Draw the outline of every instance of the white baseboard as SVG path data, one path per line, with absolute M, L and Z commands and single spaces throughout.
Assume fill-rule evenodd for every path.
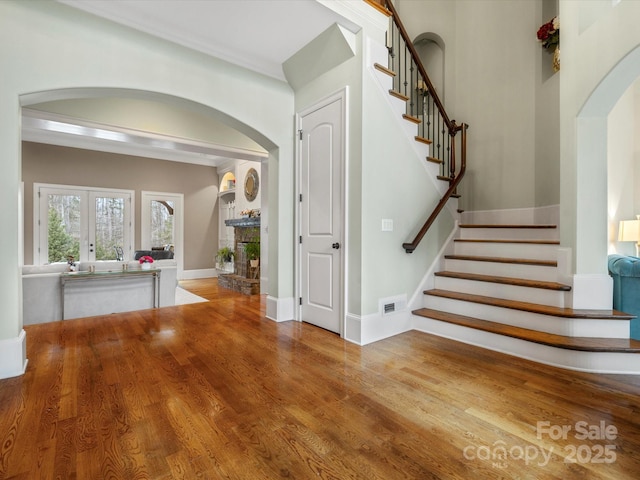
M 182 280 L 196 279 L 217 277 L 219 272 L 218 270 L 214 268 L 209 269 L 187 270 L 182 271 Z
M 21 375 L 25 373 L 28 361 L 26 357 L 26 333 L 23 328 L 18 337 L 8 339 L 0 340 L 0 379 L 10 378 Z
M 294 320 L 295 318 L 294 314 L 295 310 L 295 301 L 293 297 L 289 298 L 278 298 L 267 295 L 266 313 L 266 317 L 274 321 L 279 322 Z
M 346 326 L 344 334 L 344 339 L 362 346 L 400 334 L 412 330 L 412 315 L 410 309 L 406 309 L 386 315 L 378 313 L 362 316 L 348 314 L 346 317 Z
M 344 339 L 350 342 L 358 345 L 362 345 L 361 336 L 361 317 L 358 315 L 347 314 L 345 320 L 345 327 L 343 335 Z

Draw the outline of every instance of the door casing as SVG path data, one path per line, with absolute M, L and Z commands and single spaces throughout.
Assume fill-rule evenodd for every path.
M 340 296 L 338 300 L 340 321 L 340 336 L 345 337 L 346 300 L 348 297 L 347 270 L 349 251 L 347 226 L 348 222 L 348 199 L 346 192 L 348 165 L 348 102 L 349 98 L 348 85 L 344 88 L 318 101 L 310 107 L 296 113 L 295 172 L 295 230 L 297 239 L 302 238 L 302 229 L 300 199 L 302 183 L 302 152 L 301 148 L 302 144 L 300 134 L 302 127 L 302 118 L 312 112 L 337 101 L 341 102 L 342 128 L 342 162 L 340 176 L 341 182 L 334 188 L 339 188 L 342 199 L 342 209 L 340 222 L 341 228 L 341 237 L 340 241 L 342 253 L 340 257 L 340 262 L 338 275 L 340 279 Z M 302 322 L 302 306 L 299 301 L 302 294 L 302 271 L 301 246 L 300 242 L 296 240 L 295 263 L 295 301 L 294 319 Z

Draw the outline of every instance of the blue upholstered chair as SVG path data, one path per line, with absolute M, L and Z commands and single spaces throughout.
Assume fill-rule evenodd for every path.
M 640 258 L 615 254 L 608 257 L 608 266 L 609 272 L 613 279 L 614 284 L 613 289 L 613 308 L 620 311 L 639 317 L 631 321 L 630 337 L 634 339 L 640 340 Z

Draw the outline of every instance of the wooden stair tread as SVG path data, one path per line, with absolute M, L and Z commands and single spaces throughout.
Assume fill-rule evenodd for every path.
M 555 229 L 558 227 L 552 224 L 460 224 L 459 227 L 462 228 L 481 228 L 488 229 L 492 228 L 501 229 Z
M 388 68 L 378 63 L 374 63 L 374 68 L 392 77 L 396 77 L 396 73 Z
M 387 16 L 391 16 L 392 14 L 390 10 L 389 10 L 384 6 L 373 0 L 363 0 L 369 5 L 377 10 Z
M 412 312 L 416 315 L 470 328 L 554 347 L 581 351 L 606 352 L 640 353 L 640 341 L 629 339 L 574 337 L 570 337 L 527 329 L 488 321 L 426 308 L 422 308 Z
M 420 136 L 416 136 L 414 137 L 416 141 L 430 145 L 432 144 L 432 141 L 426 138 Z
M 407 101 L 410 99 L 409 97 L 397 91 L 393 90 L 389 90 L 389 93 L 390 95 L 395 97 L 406 102 Z
M 620 320 L 627 320 L 635 318 L 636 316 L 614 310 L 576 310 L 569 308 L 558 307 L 519 301 L 509 300 L 472 294 L 462 293 L 445 290 L 435 289 L 424 291 L 424 294 L 434 296 L 498 307 L 563 318 L 580 319 L 597 319 Z
M 445 255 L 444 258 L 453 260 L 476 261 L 484 262 L 503 263 L 525 265 L 530 265 L 550 267 L 556 267 L 558 262 L 547 260 L 525 259 L 518 258 L 496 257 L 461 255 L 452 255 Z
M 527 244 L 550 245 L 560 245 L 560 242 L 556 240 L 529 240 L 507 239 L 454 239 L 454 242 L 464 242 L 487 243 L 504 243 Z
M 420 124 L 422 121 L 422 120 L 418 118 L 407 114 L 404 114 L 402 115 L 403 119 L 404 119 L 416 124 Z
M 487 275 L 468 273 L 445 271 L 435 272 L 435 276 L 485 282 L 534 288 L 559 291 L 571 291 L 571 286 L 555 282 L 532 280 L 518 278 Z
M 427 157 L 427 161 L 434 163 L 443 164 L 444 162 L 443 160 L 433 157 L 429 157 L 431 156 Z

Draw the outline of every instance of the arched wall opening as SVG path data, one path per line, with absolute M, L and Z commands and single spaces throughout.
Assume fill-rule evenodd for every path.
M 22 374 L 26 365 L 26 333 L 23 328 L 21 262 L 23 258 L 22 220 L 19 215 L 22 202 L 21 176 L 21 109 L 39 101 L 52 100 L 51 92 L 79 94 L 85 86 L 94 94 L 99 89 L 116 89 L 162 96 L 166 101 L 191 102 L 192 108 L 215 109 L 211 114 L 227 116 L 226 122 L 260 143 L 268 152 L 269 179 L 261 184 L 269 187 L 269 265 L 268 294 L 277 301 L 293 299 L 293 222 L 291 218 L 294 203 L 292 121 L 295 99 L 292 90 L 286 83 L 132 29 L 124 27 L 56 2 L 0 2 L 4 22 L 0 35 L 5 41 L 0 43 L 0 56 L 4 59 L 2 88 L 0 92 L 0 155 L 4 172 L 0 179 L 0 196 L 4 207 L 0 214 L 4 235 L 0 236 L 0 244 L 6 264 L 0 271 L 0 378 Z
M 20 107 L 28 107 L 36 104 L 54 101 L 97 98 L 125 98 L 146 100 L 190 110 L 210 117 L 236 130 L 250 138 L 267 150 L 271 151 L 277 148 L 276 144 L 260 132 L 249 126 L 245 123 L 213 107 L 184 98 L 168 94 L 144 90 L 117 88 L 67 88 L 24 94 L 20 96 Z
M 640 76 L 640 45 L 622 58 L 618 63 L 603 79 L 586 101 L 577 118 L 576 143 L 577 159 L 576 164 L 577 190 L 576 241 L 577 247 L 575 272 L 580 273 L 607 273 L 606 261 L 609 245 L 609 215 L 607 174 L 608 156 L 607 148 L 609 123 L 608 116 L 616 104 L 629 88 Z M 585 247 L 581 248 L 581 239 L 585 241 Z
M 444 40 L 438 35 L 428 31 L 417 36 L 413 43 L 421 62 L 424 66 L 425 70 L 437 92 L 440 98 L 444 103 L 445 99 L 445 47 Z
M 38 146 L 32 143 L 23 144 L 23 167 L 29 164 L 29 169 L 22 171 L 25 183 L 24 210 L 20 217 L 25 218 L 23 238 L 25 263 L 31 264 L 36 254 L 34 248 L 39 246 L 33 236 L 37 231 L 33 224 L 34 216 L 33 185 L 34 177 L 53 178 L 52 184 L 95 186 L 120 188 L 124 185 L 139 191 L 146 190 L 169 192 L 184 192 L 191 207 L 186 225 L 189 236 L 178 245 L 187 247 L 177 260 L 181 266 L 186 259 L 189 278 L 215 275 L 213 263 L 220 233 L 217 222 L 209 221 L 209 216 L 217 212 L 218 181 L 207 182 L 207 178 L 216 176 L 215 166 L 197 165 L 200 155 L 194 155 L 194 165 L 185 165 L 179 151 L 169 149 L 170 142 L 158 158 L 152 150 L 145 160 L 122 145 L 115 145 L 115 150 L 101 146 L 92 147 L 92 142 L 81 135 L 66 135 L 78 139 L 65 139 L 62 144 L 51 143 L 54 147 Z M 46 113 L 48 108 L 55 112 L 71 113 L 69 118 L 72 123 L 77 111 L 80 122 L 97 118 L 101 124 L 101 113 L 106 120 L 104 126 L 136 130 L 139 125 L 148 125 L 153 134 L 162 131 L 163 138 L 196 138 L 204 130 L 219 130 L 221 134 L 211 135 L 212 141 L 231 148 L 226 159 L 215 160 L 227 165 L 248 159 L 260 161 L 260 175 L 263 179 L 259 202 L 268 205 L 268 163 L 264 157 L 268 149 L 275 150 L 275 144 L 253 128 L 225 113 L 200 103 L 171 95 L 142 90 L 111 88 L 72 88 L 38 92 L 19 96 L 21 108 L 37 108 L 28 110 L 30 114 Z M 133 250 L 141 249 L 140 197 L 134 200 L 135 232 Z M 61 178 L 51 177 L 50 161 L 63 165 L 62 169 L 69 171 Z M 243 158 L 243 145 L 266 152 Z M 87 167 L 73 168 L 68 165 L 83 158 Z M 268 278 L 268 261 L 263 262 L 263 280 Z M 268 247 L 267 228 L 263 232 L 263 246 Z M 105 154 L 87 155 L 87 150 L 110 153 Z M 46 161 L 33 161 L 34 155 L 38 158 L 49 157 Z M 263 223 L 267 224 L 268 214 L 265 207 Z M 129 179 L 134 171 L 139 181 Z M 176 160 L 156 164 L 156 160 Z M 128 136 L 122 135 L 122 142 L 127 142 Z M 203 124 L 203 128 L 195 128 L 197 123 Z M 105 162 L 112 162 L 113 166 L 104 166 Z M 100 185 L 92 184 L 94 177 Z M 183 135 L 191 130 L 194 135 Z M 95 177 L 97 169 L 103 172 Z

